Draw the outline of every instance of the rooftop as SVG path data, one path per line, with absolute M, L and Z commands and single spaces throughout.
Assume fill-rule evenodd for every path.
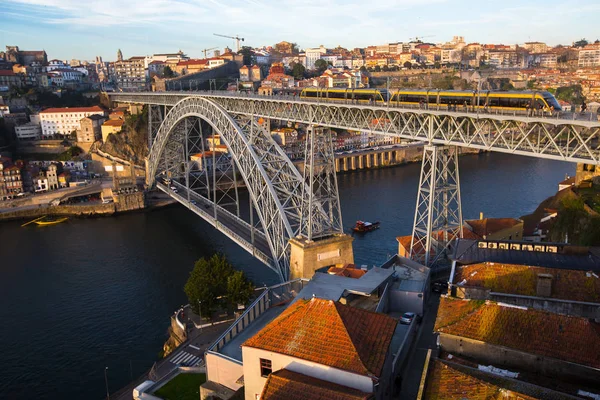
M 93 120 L 99 120 L 104 119 L 104 116 L 102 115 L 97 114 L 93 114 L 83 118 L 85 119 L 85 118 Z
M 450 258 L 461 264 L 470 264 L 488 261 L 501 263 L 540 266 L 548 268 L 567 268 L 573 270 L 595 271 L 600 273 L 600 247 L 582 247 L 558 244 L 526 242 L 488 241 L 481 240 L 459 239 Z M 511 245 L 507 249 L 484 247 L 483 246 L 491 243 Z M 555 251 L 547 251 L 548 247 L 555 248 Z M 522 248 L 532 248 L 533 250 L 526 250 Z M 536 251 L 538 247 L 542 250 Z
M 109 126 L 118 127 L 122 127 L 124 123 L 124 121 L 120 119 L 109 119 L 103 123 L 103 126 Z
M 44 110 L 40 112 L 40 114 L 61 113 L 71 113 L 94 112 L 104 112 L 104 110 L 98 106 L 93 106 L 91 107 L 77 107 L 55 108 L 49 108 Z
M 322 299 L 337 301 L 341 298 L 348 292 L 359 294 L 366 296 L 371 294 L 391 277 L 394 271 L 392 270 L 375 267 L 359 278 L 355 278 L 328 274 L 319 272 L 315 273 L 313 277 L 298 294 L 294 301 L 301 301 L 298 299 L 310 299 L 314 297 Z
M 600 302 L 600 278 L 598 274 L 587 271 L 550 268 L 489 262 L 460 266 L 456 268 L 454 283 L 465 281 L 464 286 L 487 288 L 494 292 L 528 296 L 537 296 L 537 275 L 543 274 L 552 276 L 552 289 L 551 298 L 587 302 Z
M 236 360 L 242 363 L 242 352 L 241 347 L 247 340 L 251 338 L 281 314 L 286 308 L 287 304 L 283 305 L 274 305 L 266 310 L 257 318 L 250 323 L 247 327 L 228 342 L 224 347 L 219 350 L 219 353 L 223 354 Z
M 466 220 L 465 222 L 472 228 L 471 231 L 480 237 L 484 238 L 488 235 L 510 228 L 522 223 L 523 221 L 512 218 L 483 218 L 485 219 L 473 220 Z
M 307 393 L 310 393 L 310 398 L 316 400 L 361 400 L 370 398 L 370 394 L 362 392 L 358 390 L 312 377 L 285 369 L 281 369 L 269 375 L 259 399 L 266 400 L 303 400 L 307 398 Z
M 507 386 L 500 383 L 507 383 L 503 379 L 496 377 L 493 378 L 493 383 L 483 379 L 480 372 L 476 375 L 467 373 L 468 369 L 463 367 L 451 365 L 436 359 L 430 365 L 427 377 L 425 394 L 424 399 L 464 399 L 462 398 L 488 400 L 521 399 L 526 400 L 539 398 L 543 397 L 531 397 L 525 394 L 508 390 Z
M 600 369 L 600 324 L 588 319 L 505 305 L 498 303 L 469 300 L 462 300 L 443 296 L 440 300 L 440 304 L 434 330 L 438 332 L 472 339 L 529 353 L 552 358 Z
M 255 335 L 245 342 L 243 346 L 253 347 L 302 359 L 367 376 L 381 376 L 383 367 L 397 323 L 394 319 L 386 315 L 347 306 L 328 300 L 314 298 L 310 300 L 298 300 L 288 307 L 283 313 Z

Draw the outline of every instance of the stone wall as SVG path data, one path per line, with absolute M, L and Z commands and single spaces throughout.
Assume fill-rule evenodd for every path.
M 118 202 L 105 204 L 69 205 L 64 205 L 40 207 L 32 209 L 11 211 L 0 213 L 0 220 L 30 219 L 48 215 L 71 216 L 88 216 L 111 215 L 117 212 L 122 212 L 138 210 L 145 208 L 145 196 L 143 192 L 137 192 L 137 193 L 118 195 Z
M 137 193 L 126 194 L 122 194 L 117 196 L 117 201 L 114 203 L 116 212 L 121 212 L 137 210 L 145 208 L 146 205 L 145 200 L 145 196 L 143 192 L 135 192 Z

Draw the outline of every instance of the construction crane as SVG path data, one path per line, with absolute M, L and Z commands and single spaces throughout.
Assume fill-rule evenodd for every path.
M 219 47 L 212 47 L 214 48 L 209 48 L 201 50 L 204 54 L 204 57 L 206 60 L 207 56 L 207 52 L 213 50 L 217 49 Z
M 237 41 L 237 52 L 241 51 L 240 50 L 240 41 L 244 42 L 244 38 L 241 38 L 237 36 L 233 37 L 234 36 L 230 36 L 219 34 L 214 33 L 215 37 L 216 36 L 233 39 Z
M 428 35 L 426 36 L 416 36 L 413 38 L 408 38 L 412 41 L 422 41 L 420 40 L 426 38 L 430 37 L 434 37 L 436 35 Z

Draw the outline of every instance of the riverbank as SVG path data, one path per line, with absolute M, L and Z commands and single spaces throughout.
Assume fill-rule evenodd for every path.
M 3 210 L 0 214 L 0 221 L 8 221 L 38 218 L 44 216 L 70 216 L 83 218 L 90 217 L 101 217 L 133 212 L 148 211 L 174 204 L 176 201 L 161 192 L 157 193 L 153 192 L 149 193 L 138 192 L 129 194 L 122 194 L 118 196 L 118 201 L 105 204 L 98 202 L 91 204 L 74 204 L 58 205 L 54 206 L 50 205 L 42 205 L 26 207 L 20 207 L 14 210 Z

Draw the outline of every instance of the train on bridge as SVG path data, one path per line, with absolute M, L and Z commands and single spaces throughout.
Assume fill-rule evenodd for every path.
M 560 104 L 550 92 L 544 91 L 464 91 L 429 89 L 412 89 L 393 91 L 389 91 L 385 89 L 357 89 L 308 87 L 303 89 L 300 94 L 301 98 L 316 99 L 363 104 L 387 104 L 397 106 L 412 106 L 416 108 L 471 112 L 478 109 L 485 110 L 506 110 L 526 114 L 530 112 L 554 112 L 562 111 Z

